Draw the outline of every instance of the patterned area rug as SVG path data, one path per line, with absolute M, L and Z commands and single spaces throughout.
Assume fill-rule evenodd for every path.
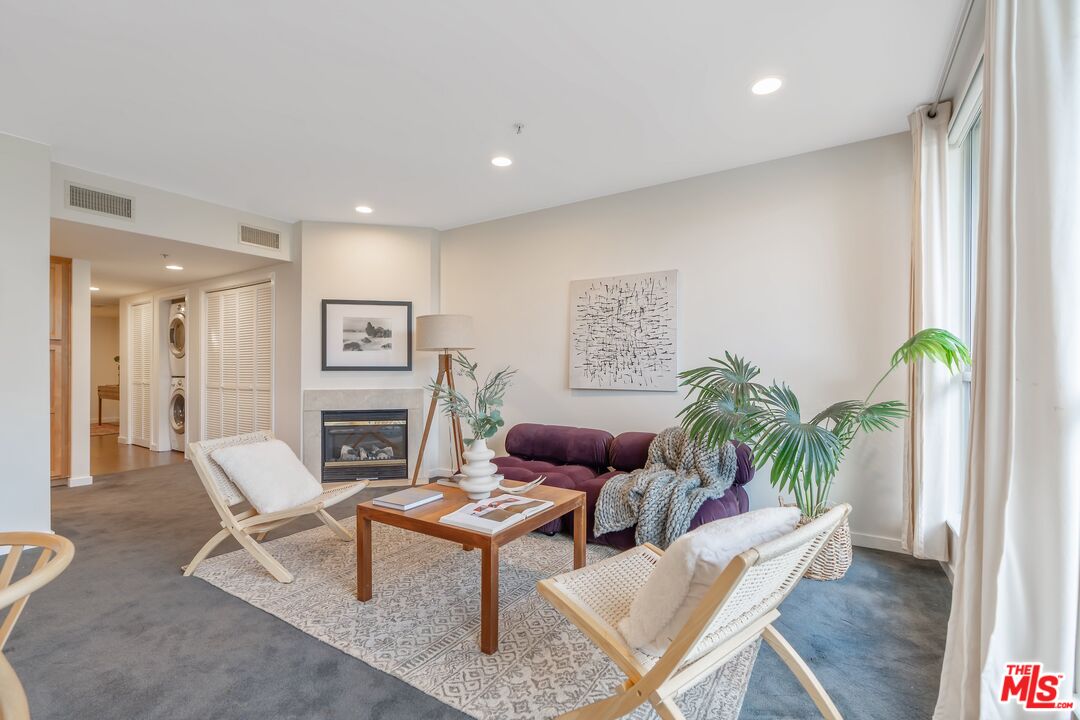
M 90 429 L 90 437 L 115 434 L 119 434 L 119 424 L 109 423 L 105 423 L 103 424 L 91 424 Z
M 538 580 L 571 569 L 572 543 L 568 537 L 528 534 L 500 550 L 500 651 L 491 657 L 478 651 L 480 551 L 464 552 L 461 546 L 375 523 L 373 527 L 373 599 L 365 604 L 355 600 L 355 544 L 338 541 L 323 527 L 268 542 L 266 548 L 295 574 L 293 584 L 278 583 L 243 550 L 208 559 L 197 569 L 196 576 L 293 625 L 304 632 L 406 682 L 473 717 L 488 720 L 526 720 L 549 718 L 609 695 L 626 678 L 578 629 L 549 606 L 534 588 Z M 676 701 L 689 719 L 737 719 L 758 649 L 755 643 L 736 656 L 712 676 L 680 696 Z M 588 545 L 588 563 L 616 554 L 611 548 Z M 647 705 L 629 716 L 638 720 L 657 717 Z

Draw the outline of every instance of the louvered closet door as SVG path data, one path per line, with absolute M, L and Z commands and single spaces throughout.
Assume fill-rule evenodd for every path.
M 270 282 L 217 292 L 207 294 L 206 317 L 206 369 L 204 435 L 207 440 L 260 430 L 272 430 L 272 415 L 273 297 Z
M 152 332 L 152 306 L 149 302 L 131 306 L 129 320 L 128 402 L 129 412 L 129 422 L 128 435 L 131 443 L 146 447 L 150 447 L 151 423 L 150 403 L 151 392 Z

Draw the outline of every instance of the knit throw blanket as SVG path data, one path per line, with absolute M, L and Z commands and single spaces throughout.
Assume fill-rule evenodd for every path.
M 649 446 L 647 466 L 629 474 L 612 477 L 601 488 L 594 514 L 594 534 L 600 535 L 636 525 L 636 540 L 638 544 L 649 543 L 665 548 L 688 531 L 692 519 L 706 500 L 721 497 L 733 483 L 737 468 L 736 450 L 731 443 L 724 443 L 721 449 L 709 449 L 691 440 L 681 427 L 672 427 L 660 432 Z

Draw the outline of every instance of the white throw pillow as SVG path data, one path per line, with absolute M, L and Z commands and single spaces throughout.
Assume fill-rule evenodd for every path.
M 303 465 L 287 444 L 279 440 L 266 441 L 220 448 L 211 452 L 211 456 L 222 468 L 231 480 L 257 511 L 264 514 L 294 508 L 319 496 L 322 492 L 322 486 Z
M 629 615 L 618 623 L 618 629 L 629 645 L 653 656 L 661 656 L 686 623 L 708 590 L 734 557 L 751 548 L 791 532 L 800 518 L 799 509 L 791 507 L 770 507 L 703 524 L 675 541 L 660 558 L 650 576 L 631 605 Z

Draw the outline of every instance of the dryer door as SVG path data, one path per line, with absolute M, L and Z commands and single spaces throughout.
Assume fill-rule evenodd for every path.
M 182 314 L 176 314 L 171 318 L 168 333 L 169 345 L 169 349 L 172 356 L 179 359 L 185 356 L 186 339 L 185 316 Z
M 183 391 L 174 392 L 170 400 L 169 411 L 170 424 L 174 432 L 182 435 L 185 431 L 185 397 Z

